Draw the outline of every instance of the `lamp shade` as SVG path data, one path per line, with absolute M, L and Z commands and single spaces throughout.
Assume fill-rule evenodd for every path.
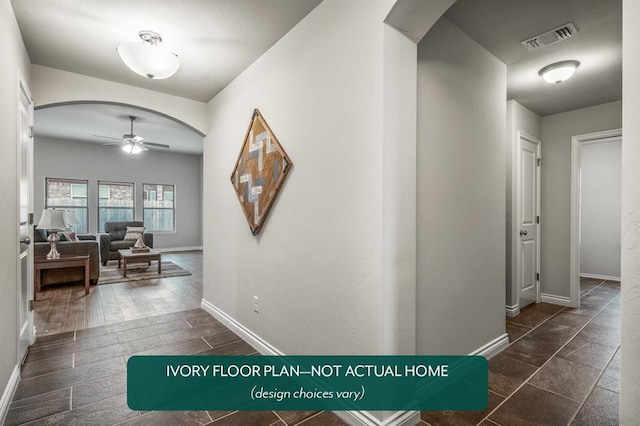
M 178 56 L 161 46 L 147 42 L 139 42 L 137 43 L 123 43 L 117 49 L 120 56 L 123 61 L 131 70 L 140 75 L 152 79 L 166 79 L 176 73 L 180 66 L 180 62 Z
M 67 228 L 67 224 L 65 222 L 65 210 L 49 209 L 43 209 L 41 217 L 36 229 L 62 230 L 64 230 Z
M 543 79 L 549 83 L 553 83 L 558 84 L 563 82 L 571 78 L 580 64 L 578 61 L 564 61 L 549 65 L 543 68 L 539 71 L 539 75 L 543 77 Z

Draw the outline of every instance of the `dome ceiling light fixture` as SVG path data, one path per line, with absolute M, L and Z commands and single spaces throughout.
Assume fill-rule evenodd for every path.
M 559 62 L 546 66 L 539 71 L 539 75 L 546 81 L 549 83 L 556 84 L 562 83 L 572 77 L 576 70 L 579 66 L 580 62 L 574 60 L 565 61 Z
M 162 38 L 158 33 L 152 31 L 144 30 L 138 33 L 143 42 L 127 43 L 123 43 L 118 46 L 117 50 L 122 60 L 131 70 L 140 75 L 152 79 L 165 79 L 170 77 L 175 74 L 180 66 L 180 62 L 176 54 L 161 46 Z

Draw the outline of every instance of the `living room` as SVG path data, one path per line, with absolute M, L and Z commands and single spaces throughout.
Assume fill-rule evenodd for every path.
M 65 281 L 81 278 L 81 274 L 61 276 L 61 270 L 42 270 L 42 291 L 36 295 L 34 322 L 39 336 L 71 331 L 75 329 L 95 326 L 197 307 L 202 296 L 201 283 L 192 278 L 168 279 L 172 277 L 191 275 L 201 277 L 202 235 L 202 135 L 185 125 L 153 112 L 123 105 L 83 103 L 54 106 L 35 110 L 34 147 L 34 208 L 36 225 L 43 209 L 52 208 L 73 211 L 76 223 L 70 224 L 70 229 L 81 238 L 87 234 L 96 236 L 100 251 L 93 249 L 89 256 L 99 258 L 99 262 L 91 259 L 90 279 L 102 287 L 91 287 L 91 294 L 85 299 L 81 287 L 65 285 Z M 163 254 L 163 271 L 159 278 L 146 269 L 125 278 L 105 240 L 105 222 L 124 222 L 128 225 L 144 225 L 145 243 Z M 121 150 L 129 145 L 121 138 L 130 132 L 146 136 L 141 142 L 143 151 L 132 154 Z M 183 300 L 174 300 L 160 295 L 167 280 L 183 290 Z M 103 288 L 102 284 L 116 284 L 125 289 L 137 286 L 136 303 L 129 303 L 133 295 L 110 288 Z M 86 254 L 74 243 L 62 241 L 57 245 L 63 256 L 69 255 L 67 245 L 76 246 L 73 254 Z M 105 293 L 114 294 L 111 309 L 104 308 Z M 36 247 L 36 256 L 41 255 L 42 247 Z M 89 246 L 93 243 L 83 241 L 82 245 Z

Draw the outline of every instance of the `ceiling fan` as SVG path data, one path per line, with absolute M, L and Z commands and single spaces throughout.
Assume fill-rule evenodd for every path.
M 136 116 L 129 116 L 130 124 L 130 134 L 124 134 L 121 139 L 117 138 L 99 135 L 92 135 L 96 137 L 117 140 L 120 142 L 102 144 L 105 145 L 120 145 L 122 150 L 127 153 L 133 155 L 141 152 L 148 151 L 148 147 L 161 148 L 170 148 L 170 145 L 151 142 L 143 142 L 144 138 L 134 134 L 133 128 L 133 124 L 136 119 Z

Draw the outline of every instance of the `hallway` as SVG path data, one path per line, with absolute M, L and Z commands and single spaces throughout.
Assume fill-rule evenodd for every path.
M 581 306 L 579 310 L 543 303 L 524 308 L 518 316 L 506 319 L 510 346 L 489 361 L 489 407 L 484 412 L 456 412 L 422 413 L 423 422 L 432 426 L 449 425 L 515 426 L 520 425 L 618 425 L 620 366 L 620 284 L 616 282 L 588 279 L 581 279 Z

